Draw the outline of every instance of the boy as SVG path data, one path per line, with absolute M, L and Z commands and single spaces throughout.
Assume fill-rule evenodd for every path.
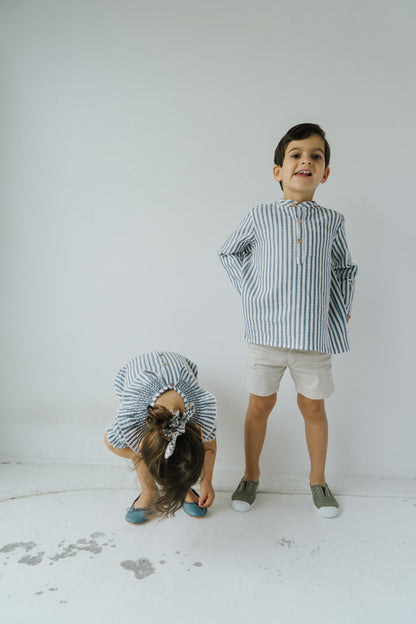
M 323 130 L 316 124 L 306 123 L 292 127 L 281 140 L 276 148 L 273 172 L 283 191 L 284 199 L 274 204 L 263 204 L 253 208 L 240 225 L 225 242 L 220 251 L 220 259 L 230 279 L 242 297 L 248 355 L 245 385 L 250 394 L 245 423 L 245 474 L 232 496 L 232 506 L 235 511 L 248 511 L 253 506 L 260 477 L 259 460 L 265 437 L 268 417 L 275 404 L 281 378 L 287 366 L 295 383 L 298 405 L 304 419 L 307 444 L 311 463 L 310 484 L 315 509 L 324 517 L 335 517 L 339 513 L 338 504 L 325 481 L 325 470 L 328 430 L 324 400 L 332 394 L 331 354 L 349 351 L 346 325 L 349 319 L 357 267 L 352 264 L 345 238 L 344 217 L 335 211 L 321 207 L 313 199 L 316 188 L 327 180 L 329 172 L 330 149 Z

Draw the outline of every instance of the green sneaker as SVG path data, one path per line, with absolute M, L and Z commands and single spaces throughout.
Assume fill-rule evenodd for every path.
M 232 495 L 232 507 L 235 511 L 242 512 L 246 512 L 250 510 L 254 503 L 259 482 L 250 481 L 250 480 L 245 481 L 243 477 Z
M 336 517 L 339 513 L 339 506 L 335 498 L 331 492 L 327 484 L 326 483 L 324 488 L 320 485 L 310 485 L 313 498 L 313 502 L 316 509 L 321 516 L 329 518 Z

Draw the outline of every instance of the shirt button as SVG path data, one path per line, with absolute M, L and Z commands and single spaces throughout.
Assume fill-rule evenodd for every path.
M 162 362 L 162 365 L 167 366 L 167 363 L 166 362 Z
M 298 223 L 302 223 L 302 219 L 298 219 Z
M 298 243 L 302 243 L 303 242 L 301 238 L 299 238 L 298 241 Z
M 164 353 L 160 352 L 157 354 L 161 357 L 164 355 L 162 354 Z
M 297 203 L 296 205 L 296 202 L 293 202 L 292 205 L 292 207 L 296 207 Z
M 168 385 L 169 387 L 173 387 L 173 383 L 169 382 Z

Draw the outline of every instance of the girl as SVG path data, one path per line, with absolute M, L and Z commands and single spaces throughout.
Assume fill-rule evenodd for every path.
M 189 516 L 198 517 L 206 515 L 208 507 L 212 505 L 215 495 L 211 482 L 216 453 L 216 401 L 214 396 L 200 387 L 197 380 L 198 370 L 196 365 L 184 356 L 173 352 L 159 351 L 141 355 L 128 362 L 118 373 L 115 381 L 116 391 L 121 403 L 116 420 L 106 431 L 105 442 L 108 448 L 117 455 L 133 460 L 142 491 L 127 511 L 126 520 L 134 524 L 145 523 L 152 515 L 171 516 L 182 507 Z M 191 486 L 200 478 L 200 492 L 199 496 Z

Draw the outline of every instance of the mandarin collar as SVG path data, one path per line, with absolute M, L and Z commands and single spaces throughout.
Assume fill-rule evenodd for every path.
M 280 207 L 285 209 L 301 207 L 304 208 L 317 209 L 318 205 L 315 201 L 311 201 L 297 202 L 295 200 L 287 199 L 282 199 L 277 202 L 277 203 Z

